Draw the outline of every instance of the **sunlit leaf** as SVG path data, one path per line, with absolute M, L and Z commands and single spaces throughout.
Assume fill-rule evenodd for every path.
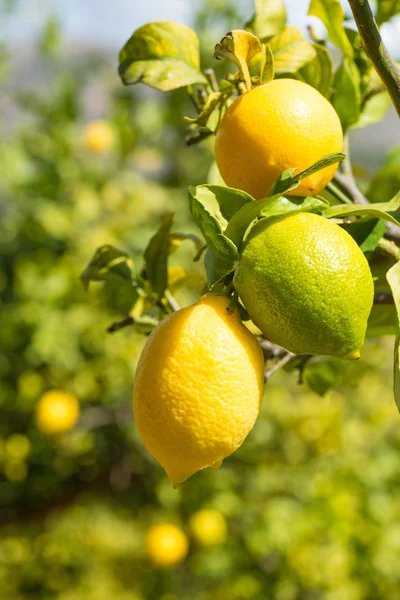
M 379 0 L 377 3 L 376 21 L 379 26 L 388 21 L 394 16 L 400 13 L 400 0 Z
M 360 117 L 361 105 L 360 78 L 359 72 L 355 64 L 351 59 L 344 57 L 342 62 L 334 77 L 333 88 L 332 103 L 341 121 L 343 129 L 345 130 L 358 121 Z
M 400 191 L 391 201 L 374 204 L 362 205 L 339 205 L 330 207 L 324 212 L 324 216 L 328 218 L 335 218 L 345 216 L 349 216 L 374 217 L 395 223 L 395 224 L 400 225 L 400 224 L 393 216 L 388 213 L 397 211 L 400 206 Z
M 197 35 L 190 27 L 168 21 L 160 21 L 147 24 L 137 29 L 122 49 L 119 56 L 119 73 L 125 85 L 136 84 L 141 82 L 162 91 L 167 91 L 198 83 L 207 83 L 205 76 L 200 72 L 199 55 L 199 44 Z
M 274 216 L 285 214 L 291 212 L 310 212 L 316 214 L 320 214 L 329 206 L 329 202 L 321 198 L 309 197 L 291 197 L 290 200 L 282 196 L 271 204 L 268 204 L 267 208 L 261 210 L 260 215 L 262 217 L 273 215 Z
M 327 167 L 340 162 L 346 157 L 343 153 L 333 153 L 324 157 L 305 170 L 295 175 L 293 175 L 295 168 L 291 168 L 284 171 L 278 179 L 271 193 L 273 194 L 282 193 L 293 189 L 305 178 Z
M 313 45 L 306 41 L 298 28 L 292 25 L 286 27 L 282 32 L 270 40 L 269 44 L 274 57 L 274 68 L 276 74 L 295 73 L 310 61 L 314 59 L 316 55 Z
M 385 116 L 391 105 L 391 101 L 388 92 L 384 90 L 379 93 L 373 94 L 368 98 L 365 101 L 361 109 L 361 114 L 359 120 L 354 124 L 353 128 L 360 128 L 368 126 L 378 122 Z
M 225 261 L 229 261 L 233 262 L 237 259 L 238 255 L 236 246 L 223 234 L 228 224 L 227 221 L 222 215 L 219 204 L 213 191 L 208 189 L 208 186 L 191 186 L 188 188 L 189 202 L 192 215 L 197 225 L 201 231 L 211 251 Z
M 301 68 L 296 74 L 297 78 L 307 83 L 319 91 L 325 97 L 329 98 L 332 86 L 333 78 L 333 63 L 329 52 L 326 47 L 319 44 L 314 44 L 313 48 L 316 53 L 315 57 Z
M 246 23 L 246 28 L 249 29 L 262 40 L 273 36 L 279 33 L 283 28 L 286 22 L 286 10 L 283 0 L 254 0 L 255 8 L 255 13 L 251 20 Z
M 274 73 L 275 75 L 274 66 L 274 59 L 272 51 L 269 44 L 263 44 L 261 53 L 260 64 L 260 83 L 267 83 L 274 79 Z
M 353 49 L 347 37 L 343 26 L 344 16 L 343 8 L 339 0 L 311 0 L 308 14 L 317 17 L 323 22 L 327 29 L 329 40 L 334 44 L 348 57 L 353 57 Z
M 251 33 L 243 30 L 231 30 L 215 47 L 214 58 L 219 59 L 226 58 L 234 62 L 238 67 L 246 84 L 247 89 L 251 90 L 251 83 L 248 65 L 255 56 L 261 52 L 262 46 L 260 40 Z

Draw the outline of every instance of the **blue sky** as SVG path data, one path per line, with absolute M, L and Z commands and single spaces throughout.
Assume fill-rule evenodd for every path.
M 6 37 L 9 42 L 19 43 L 32 40 L 41 29 L 48 13 L 58 16 L 63 26 L 63 31 L 68 41 L 79 41 L 86 40 L 92 43 L 106 46 L 112 49 L 118 49 L 137 27 L 150 21 L 166 19 L 189 24 L 198 0 L 19 0 L 16 12 L 7 20 Z M 303 28 L 307 20 L 305 16 L 309 5 L 309 0 L 286 0 L 289 22 Z M 397 23 L 386 26 L 384 38 L 390 49 L 400 60 L 400 19 Z M 232 0 L 232 2 L 242 9 L 245 16 L 250 16 L 252 9 L 252 0 Z

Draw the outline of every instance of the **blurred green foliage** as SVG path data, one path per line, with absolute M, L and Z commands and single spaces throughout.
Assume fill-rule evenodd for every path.
M 73 58 L 63 47 L 57 23 L 49 22 L 38 45 L 46 84 L 45 89 L 28 89 L 9 78 L 7 91 L 19 113 L 15 123 L 3 115 L 0 148 L 0 583 L 2 600 L 106 600 L 113 595 L 120 600 L 367 600 L 400 598 L 399 550 L 400 432 L 391 390 L 391 338 L 367 343 L 361 363 L 345 365 L 339 388 L 322 398 L 296 383 L 294 374 L 278 373 L 268 384 L 261 416 L 245 444 L 217 470 L 202 471 L 175 491 L 140 443 L 132 419 L 131 396 L 134 367 L 145 338 L 127 328 L 111 336 L 104 331 L 111 321 L 123 318 L 131 300 L 108 285 L 84 291 L 78 276 L 99 245 L 110 244 L 130 253 L 140 271 L 144 247 L 165 214 L 175 211 L 175 231 L 196 232 L 188 212 L 184 188 L 205 182 L 212 160 L 212 141 L 185 150 L 183 114 L 192 114 L 183 92 L 168 95 L 121 89 L 109 60 L 95 53 Z M 169 521 L 179 524 L 190 538 L 188 523 L 193 512 L 207 506 L 218 510 L 228 519 L 227 543 L 214 548 L 201 548 L 192 539 L 188 560 L 170 571 L 153 568 L 144 554 L 144 532 L 154 522 Z M 34 407 L 41 394 L 52 387 L 74 392 L 80 399 L 82 414 L 77 427 L 60 438 L 46 438 L 34 425 Z M 387 201 L 398 189 L 398 150 L 374 177 L 363 173 L 373 201 Z M 184 243 L 172 256 L 171 263 L 192 272 L 195 284 L 176 293 L 182 305 L 190 302 L 200 294 L 202 266 L 193 262 L 193 245 Z M 109 122 L 115 134 L 115 146 L 103 154 L 95 154 L 83 144 L 85 124 L 99 117 Z M 219 30 L 223 33 L 236 22 L 231 3 L 218 2 Z M 209 32 L 210 3 L 206 2 L 197 19 L 198 29 Z M 216 42 L 206 36 L 203 52 Z

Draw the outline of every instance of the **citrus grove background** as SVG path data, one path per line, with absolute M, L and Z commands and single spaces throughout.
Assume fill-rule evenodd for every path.
M 130 302 L 130 291 L 94 285 L 85 293 L 78 277 L 98 246 L 109 243 L 129 252 L 139 264 L 145 245 L 166 213 L 175 211 L 175 230 L 196 233 L 186 202 L 186 188 L 212 179 L 213 143 L 206 140 L 197 147 L 185 148 L 183 115 L 191 112 L 185 96 L 180 92 L 164 95 L 141 88 L 123 88 L 116 74 L 116 54 L 93 42 L 72 46 L 63 40 L 63 23 L 44 12 L 36 42 L 2 43 L 0 59 L 1 86 L 0 201 L 0 583 L 2 600 L 56 599 L 181 600 L 266 600 L 369 600 L 400 597 L 400 424 L 391 389 L 392 337 L 368 340 L 358 364 L 333 361 L 332 378 L 335 388 L 326 392 L 326 376 L 298 386 L 295 374 L 276 373 L 267 384 L 261 416 L 244 445 L 218 471 L 206 469 L 174 491 L 165 475 L 144 450 L 133 424 L 131 401 L 134 370 L 145 338 L 127 328 L 113 334 L 105 333 L 110 322 L 120 319 Z M 351 134 L 353 159 L 361 188 L 377 202 L 390 199 L 399 188 L 400 148 L 388 147 L 400 131 L 392 110 L 380 124 Z M 230 28 L 243 26 L 243 4 L 205 1 L 191 8 L 191 19 L 202 40 L 202 51 L 208 64 L 215 44 Z M 38 399 L 50 388 L 74 394 L 79 400 L 81 414 L 77 426 L 64 435 L 47 436 L 33 416 Z M 186 285 L 175 293 L 183 306 L 198 299 L 204 285 L 204 272 L 189 244 L 182 244 L 172 256 L 171 287 L 186 271 Z M 2 3 L 2 22 L 15 18 L 19 3 Z M 160 540 L 164 531 L 172 532 L 173 548 L 162 548 Z

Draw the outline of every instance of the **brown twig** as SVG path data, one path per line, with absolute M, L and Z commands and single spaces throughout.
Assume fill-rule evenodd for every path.
M 125 327 L 129 326 L 133 324 L 134 324 L 134 319 L 130 316 L 128 316 L 123 319 L 119 321 L 113 323 L 107 328 L 107 332 L 110 333 L 114 333 Z

